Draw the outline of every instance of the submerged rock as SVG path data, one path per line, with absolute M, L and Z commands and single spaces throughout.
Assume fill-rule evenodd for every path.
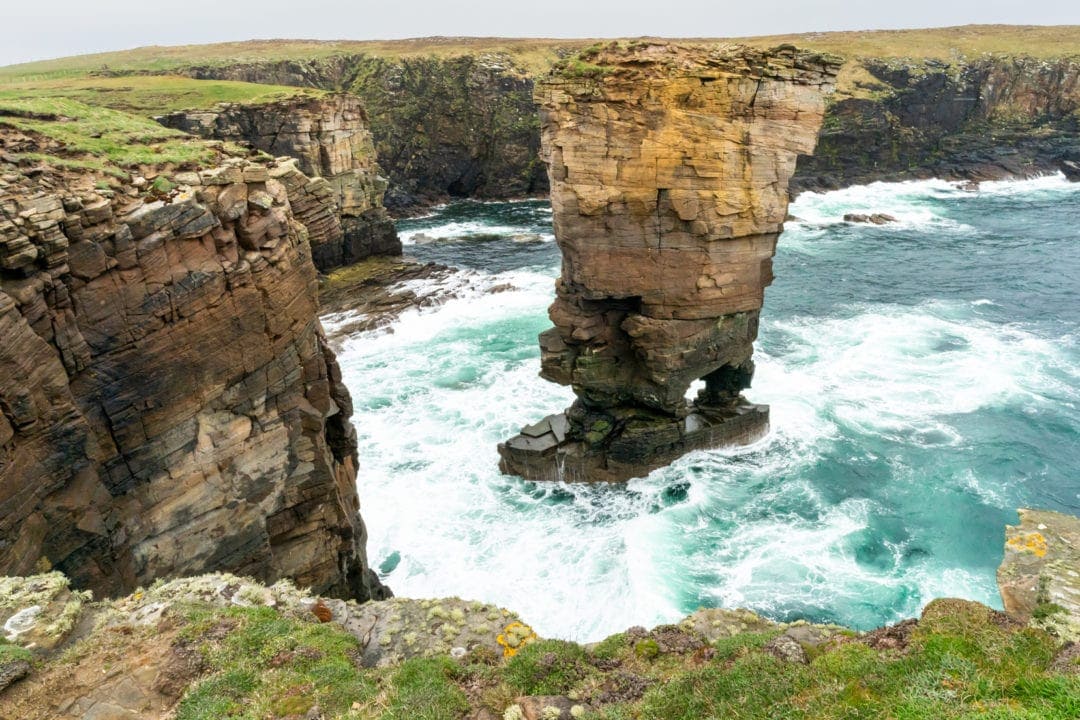
M 646 41 L 624 45 L 613 43 L 565 62 L 536 87 L 543 128 L 542 155 L 548 166 L 556 237 L 564 257 L 550 316 L 556 327 L 541 334 L 542 377 L 574 388 L 578 400 L 570 410 L 546 419 L 550 433 L 531 428 L 500 446 L 501 470 L 536 480 L 621 480 L 643 475 L 693 449 L 755 442 L 768 431 L 768 409 L 742 399 L 753 373 L 752 354 L 764 289 L 772 280 L 771 260 L 788 205 L 787 185 L 798 154 L 812 151 L 824 111 L 824 93 L 830 91 L 840 65 L 838 60 L 783 47 L 768 51 L 737 47 L 709 48 Z M 707 384 L 694 404 L 685 400 L 690 384 L 701 378 Z
M 844 215 L 843 219 L 845 222 L 881 225 L 898 222 L 897 218 L 889 214 L 884 213 L 860 214 L 851 213 Z

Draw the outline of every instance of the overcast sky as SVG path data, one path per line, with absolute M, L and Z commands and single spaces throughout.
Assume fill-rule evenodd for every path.
M 859 2 L 829 0 L 497 0 L 219 0 L 0 0 L 0 25 L 4 41 L 0 42 L 0 65 L 39 59 L 151 45 L 169 45 L 270 38 L 381 39 L 445 35 L 532 37 L 706 36 L 725 37 L 833 30 L 928 27 L 980 23 L 1041 24 L 1080 24 L 1080 0 L 863 0 Z

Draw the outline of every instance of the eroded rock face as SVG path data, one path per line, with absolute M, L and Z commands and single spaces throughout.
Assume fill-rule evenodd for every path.
M 787 186 L 799 154 L 812 152 L 824 111 L 824 93 L 830 90 L 840 64 L 834 59 L 781 48 L 766 52 L 744 48 L 712 48 L 642 43 L 625 47 L 613 45 L 566 64 L 536 88 L 543 128 L 542 152 L 550 173 L 555 232 L 564 261 L 550 315 L 556 327 L 540 335 L 543 378 L 572 386 L 579 399 L 564 415 L 551 416 L 500 447 L 502 470 L 534 479 L 620 480 L 646 473 L 695 448 L 753 442 L 767 431 L 769 411 L 740 397 L 753 375 L 752 352 L 765 288 L 772 280 L 771 260 L 787 209 Z M 687 403 L 687 390 L 699 378 L 707 383 L 695 403 Z
M 294 158 L 307 181 L 304 186 L 287 188 L 299 219 L 309 227 L 314 261 L 319 269 L 325 270 L 349 264 L 373 255 L 401 255 L 401 245 L 392 222 L 382 204 L 388 182 L 382 177 L 363 105 L 355 96 L 336 94 L 318 98 L 298 98 L 267 104 L 224 104 L 213 110 L 178 112 L 157 119 L 164 125 L 207 138 L 231 141 L 242 141 L 271 155 Z M 309 217 L 302 196 L 314 196 L 319 217 Z M 328 198 L 336 205 L 336 211 L 327 212 Z
M 1006 536 L 1004 558 L 997 572 L 997 580 L 1004 607 L 1009 614 L 1047 630 L 1066 641 L 1080 642 L 1080 518 L 1044 510 L 1020 509 L 1020 524 L 1006 527 Z
M 196 174 L 192 185 L 161 199 L 105 190 L 91 178 L 23 178 L 0 189 L 0 525 L 0 574 L 26 574 L 44 562 L 68 574 L 78 586 L 111 595 L 159 578 L 221 569 L 268 580 L 287 577 L 326 594 L 365 599 L 386 594 L 368 566 L 355 482 L 357 462 L 350 398 L 318 320 L 316 276 L 306 227 L 293 215 L 287 186 L 307 181 L 294 164 L 274 167 L 230 159 L 225 166 Z

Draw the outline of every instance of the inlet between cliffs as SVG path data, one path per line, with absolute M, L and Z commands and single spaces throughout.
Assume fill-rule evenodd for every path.
M 757 380 L 748 398 L 772 406 L 772 432 L 748 449 L 696 452 L 640 480 L 603 486 L 532 483 L 498 474 L 495 443 L 572 399 L 572 392 L 538 378 L 537 334 L 546 329 L 559 263 L 547 202 L 455 203 L 399 225 L 408 255 L 461 268 L 457 276 L 415 283 L 440 283 L 449 302 L 404 313 L 392 326 L 355 334 L 347 316 L 326 316 L 355 405 L 362 463 L 359 480 L 372 563 L 398 595 L 413 597 L 458 595 L 513 607 L 545 636 L 590 641 L 630 626 L 672 621 L 699 607 L 746 607 L 776 619 L 804 618 L 869 628 L 914 615 L 935 596 L 960 596 L 1000 607 L 994 575 L 1001 558 L 1002 529 L 1023 505 L 1080 513 L 1080 226 L 1080 186 L 1055 176 L 1026 181 L 983 184 L 976 193 L 939 181 L 857 187 L 826 194 L 804 193 L 794 204 L 775 259 L 776 279 L 767 296 L 757 353 Z M 844 222 L 845 214 L 895 217 L 884 225 Z

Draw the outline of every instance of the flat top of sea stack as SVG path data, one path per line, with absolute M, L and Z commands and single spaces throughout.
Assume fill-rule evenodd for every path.
M 586 79 L 625 80 L 643 80 L 687 75 L 708 78 L 716 78 L 733 75 L 756 77 L 780 76 L 794 80 L 803 74 L 836 77 L 844 58 L 826 53 L 801 50 L 792 45 L 781 45 L 767 49 L 728 43 L 695 44 L 652 40 L 618 41 L 592 46 L 557 64 L 546 81 L 556 83 Z

